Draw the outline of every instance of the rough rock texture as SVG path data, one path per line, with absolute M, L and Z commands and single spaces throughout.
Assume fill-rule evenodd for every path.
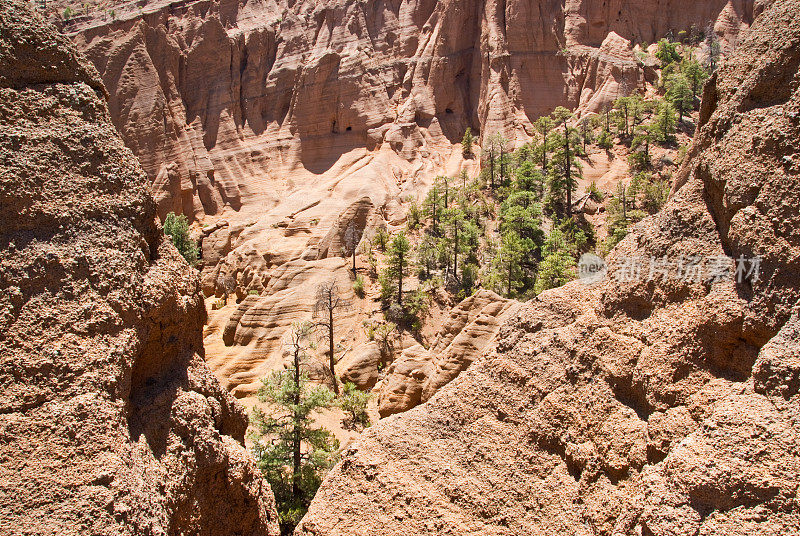
M 408 410 L 429 399 L 441 388 L 469 367 L 493 341 L 500 328 L 516 311 L 520 304 L 514 300 L 504 299 L 492 291 L 481 289 L 452 309 L 433 345 L 429 350 L 418 344 L 405 349 L 400 357 L 387 369 L 385 381 L 381 387 L 378 398 L 379 414 L 383 417 Z
M 800 0 L 783 0 L 763 9 L 732 60 L 723 64 L 705 89 L 699 133 L 678 190 L 661 213 L 640 223 L 610 256 L 611 278 L 592 288 L 577 282 L 546 293 L 524 307 L 500 333 L 496 347 L 420 407 L 386 419 L 369 429 L 327 477 L 297 535 L 491 534 L 663 535 L 796 534 L 800 531 L 798 430 L 800 426 L 798 313 L 800 245 L 800 159 L 796 141 L 800 136 Z M 660 277 L 618 281 L 624 259 L 636 256 L 679 259 L 681 255 L 728 256 L 725 266 L 733 270 L 735 257 L 762 255 L 760 278 L 713 278 L 707 269 L 697 282 Z
M 0 533 L 10 535 L 77 535 L 278 534 L 273 495 L 242 445 L 247 420 L 242 408 L 224 391 L 204 363 L 201 332 L 205 316 L 197 275 L 164 238 L 155 221 L 156 207 L 145 187 L 147 176 L 114 130 L 104 99 L 105 91 L 96 70 L 21 0 L 1 0 L 0 9 L 0 275 Z
M 404 200 L 422 195 L 436 174 L 476 173 L 477 159 L 463 159 L 459 142 L 467 125 L 482 136 L 500 131 L 515 142 L 527 141 L 533 132 L 532 120 L 560 105 L 594 111 L 617 96 L 655 81 L 653 69 L 643 67 L 632 46 L 713 21 L 726 50 L 733 49 L 740 31 L 750 25 L 753 0 L 602 1 L 452 0 L 324 0 L 156 0 L 118 6 L 114 22 L 95 9 L 93 18 L 80 17 L 65 28 L 98 69 L 110 94 L 111 118 L 149 176 L 160 215 L 180 211 L 208 227 L 202 233 L 202 283 L 205 296 L 259 292 L 272 285 L 291 287 L 280 310 L 268 338 L 276 341 L 285 336 L 286 327 L 311 306 L 309 295 L 287 279 L 295 274 L 325 273 L 327 257 L 347 255 L 340 243 L 352 210 L 371 227 L 404 224 Z M 275 353 L 236 344 L 238 351 L 214 352 L 212 363 L 224 363 L 226 356 L 260 365 L 281 358 Z M 214 369 L 233 386 L 241 383 Z M 208 348 L 225 346 L 215 338 Z M 334 276 L 347 277 L 343 267 Z

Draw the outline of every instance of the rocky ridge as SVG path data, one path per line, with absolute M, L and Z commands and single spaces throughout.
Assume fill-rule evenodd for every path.
M 800 422 L 798 315 L 800 304 L 798 206 L 800 198 L 797 140 L 800 135 L 800 1 L 759 3 L 760 14 L 732 59 L 721 66 L 705 88 L 699 132 L 668 204 L 660 213 L 639 223 L 609 257 L 610 278 L 595 287 L 576 282 L 543 294 L 525 306 L 500 330 L 496 347 L 422 405 L 403 414 L 391 416 L 365 432 L 328 475 L 296 535 L 489 534 L 641 534 L 649 536 L 680 534 L 792 534 L 800 531 L 798 426 Z M 654 277 L 622 278 L 620 270 L 628 258 L 684 259 L 696 256 L 720 260 L 729 277 L 715 277 L 707 271 L 699 278 Z M 759 275 L 736 279 L 734 258 L 761 256 Z
M 155 203 L 146 188 L 147 176 L 114 129 L 106 104 L 107 92 L 94 67 L 22 0 L 0 1 L 0 223 L 0 488 L 0 533 L 9 535 L 88 534 L 148 535 L 199 534 L 278 535 L 273 495 L 243 445 L 247 416 L 204 364 L 202 335 L 205 313 L 198 278 L 158 228 Z

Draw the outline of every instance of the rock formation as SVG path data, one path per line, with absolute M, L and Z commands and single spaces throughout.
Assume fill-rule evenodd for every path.
M 705 87 L 699 132 L 668 205 L 658 214 L 641 222 L 609 257 L 609 279 L 592 287 L 578 281 L 545 293 L 523 307 L 499 333 L 495 348 L 421 406 L 384 420 L 368 430 L 327 477 L 297 535 L 353 535 L 447 534 L 550 535 L 796 534 L 800 529 L 797 483 L 800 479 L 800 383 L 798 325 L 800 310 L 800 215 L 800 160 L 796 140 L 800 138 L 800 0 L 758 4 L 762 11 L 731 60 L 724 63 Z M 757 278 L 750 261 L 740 279 L 735 259 L 761 257 Z M 632 258 L 646 262 L 639 277 L 629 277 L 624 270 Z M 688 269 L 694 256 L 703 259 L 698 272 Z M 663 258 L 673 262 L 668 272 L 661 272 Z
M 752 0 L 678 1 L 665 6 L 657 2 L 595 1 L 532 4 L 520 0 L 480 2 L 469 0 L 382 2 L 182 0 L 145 5 L 143 9 L 119 10 L 118 20 L 83 19 L 68 27 L 101 74 L 111 94 L 110 106 L 114 122 L 154 183 L 161 216 L 170 210 L 198 217 L 236 210 L 253 203 L 271 208 L 302 181 L 324 173 L 345 154 L 367 148 L 353 158 L 376 175 L 397 175 L 404 182 L 420 174 L 420 165 L 442 169 L 467 125 L 480 132 L 502 132 L 511 138 L 532 134 L 532 120 L 560 105 L 597 109 L 617 96 L 621 82 L 631 91 L 644 85 L 646 73 L 632 51 L 632 44 L 656 41 L 659 37 L 711 21 L 726 48 L 731 48 L 752 17 Z M 384 185 L 371 193 L 377 205 L 397 189 Z M 350 185 L 364 174 L 339 172 L 334 176 Z
M 752 19 L 753 0 L 640 2 L 584 0 L 572 2 L 442 0 L 382 1 L 160 0 L 116 6 L 115 19 L 95 10 L 64 27 L 97 68 L 109 92 L 110 117 L 148 174 L 161 218 L 169 211 L 182 212 L 206 226 L 202 233 L 202 280 L 205 295 L 235 294 L 239 297 L 273 286 L 289 288 L 266 339 L 279 341 L 292 321 L 310 307 L 309 297 L 288 279 L 300 273 L 313 277 L 330 269 L 329 257 L 343 254 L 337 234 L 354 201 L 365 199 L 372 207 L 368 226 L 403 224 L 405 200 L 422 195 L 436 174 L 456 175 L 463 169 L 475 175 L 477 159 L 462 159 L 459 142 L 467 125 L 478 134 L 502 133 L 513 141 L 527 141 L 533 133 L 532 121 L 559 105 L 595 111 L 618 96 L 655 81 L 654 71 L 641 63 L 632 46 L 710 22 L 728 51 Z M 247 370 L 260 370 L 280 356 L 255 342 L 230 351 L 216 338 L 207 345 L 215 348 L 212 363 L 234 360 L 248 363 Z M 215 372 L 233 387 L 256 380 L 252 375 L 230 377 L 215 365 Z M 344 265 L 333 275 L 346 278 Z
M 519 306 L 518 302 L 500 297 L 492 291 L 481 289 L 455 306 L 442 326 L 440 332 L 431 348 L 427 349 L 418 344 L 405 349 L 402 354 L 387 370 L 385 383 L 381 387 L 378 400 L 379 413 L 383 417 L 405 411 L 429 399 L 441 388 L 469 367 L 491 343 L 503 323 L 509 319 Z
M 247 419 L 243 409 L 222 389 L 203 361 L 202 331 L 205 315 L 198 277 L 163 236 L 156 222 L 156 205 L 146 189 L 146 175 L 114 129 L 105 101 L 107 94 L 95 68 L 22 0 L 1 0 L 0 11 L 0 283 L 0 533 L 10 535 L 77 535 L 278 534 L 273 495 L 243 445 Z

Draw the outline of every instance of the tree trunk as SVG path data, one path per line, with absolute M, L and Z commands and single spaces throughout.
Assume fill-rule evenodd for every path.
M 566 121 L 564 121 L 565 135 L 565 148 L 566 154 L 565 171 L 567 202 L 567 215 L 571 215 L 572 211 L 572 206 L 571 169 L 569 139 L 569 134 Z
M 435 186 L 433 191 L 432 212 L 433 231 L 435 235 L 438 235 L 437 224 L 437 215 L 438 209 L 437 211 L 438 201 L 438 186 Z
M 510 259 L 509 262 L 508 283 L 508 298 L 511 298 L 512 294 L 512 276 L 513 264 Z
M 624 108 L 624 121 L 625 119 L 624 131 L 626 138 L 628 135 L 628 109 L 626 105 Z
M 494 148 L 492 145 L 490 148 L 490 181 L 491 189 L 493 190 L 495 189 L 494 176 Z
M 547 174 L 547 134 L 545 133 L 543 134 L 542 157 L 542 171 L 543 181 Z
M 626 191 L 624 187 L 623 186 L 622 195 L 623 216 L 624 221 L 628 222 L 627 221 L 627 208 L 626 195 Z
M 402 289 L 404 266 L 404 260 L 402 251 L 398 251 L 398 304 L 402 306 Z
M 333 386 L 333 390 L 336 395 L 339 395 L 339 390 L 337 378 L 335 374 L 334 342 L 334 324 L 333 305 L 331 302 L 329 309 L 329 321 L 328 325 L 329 331 L 329 349 L 330 371 L 332 376 Z
M 501 185 L 506 183 L 505 182 L 505 176 L 504 155 L 504 151 L 501 147 L 500 154 L 500 163 L 499 161 L 500 169 L 500 179 Z
M 293 454 L 292 495 L 295 500 L 299 500 L 301 496 L 300 484 L 301 456 L 300 425 L 300 417 L 297 409 L 294 410 L 293 446 L 292 444 Z M 294 377 L 295 387 L 294 402 L 296 408 L 300 403 L 300 369 L 299 348 L 296 347 L 294 353 Z
M 457 220 L 454 223 L 454 252 L 453 271 L 454 277 L 457 281 L 457 266 L 458 244 L 458 225 Z

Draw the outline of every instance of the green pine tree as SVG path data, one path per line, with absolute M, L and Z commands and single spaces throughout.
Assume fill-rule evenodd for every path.
M 547 204 L 550 210 L 559 214 L 563 212 L 569 214 L 571 210 L 572 193 L 576 190 L 578 180 L 582 175 L 582 169 L 572 148 L 576 142 L 573 129 L 567 129 L 567 136 L 559 132 L 555 137 L 555 150 L 552 157 L 550 173 L 548 180 L 549 188 L 549 197 Z
M 461 207 L 454 203 L 446 212 L 446 228 L 444 240 L 448 251 L 448 265 L 452 268 L 452 272 L 454 279 L 458 280 L 458 269 L 459 253 L 463 250 L 464 234 L 464 229 L 466 222 L 465 214 Z
M 700 93 L 701 90 L 704 83 L 708 77 L 708 72 L 701 66 L 700 62 L 692 57 L 689 57 L 682 62 L 681 71 L 689 82 L 692 92 L 693 102 L 692 106 L 694 107 L 694 101 Z
M 400 231 L 394 236 L 389 246 L 387 254 L 388 255 L 386 272 L 387 278 L 395 282 L 397 290 L 396 296 L 398 305 L 402 306 L 403 301 L 403 280 L 408 274 L 411 246 L 404 232 Z
M 253 410 L 253 453 L 259 467 L 267 479 L 275 496 L 282 534 L 290 535 L 306 511 L 321 482 L 325 471 L 334 463 L 339 444 L 331 433 L 323 428 L 314 427 L 312 414 L 321 409 L 329 408 L 333 401 L 333 393 L 323 386 L 311 386 L 301 368 L 305 355 L 307 341 L 311 333 L 311 323 L 302 323 L 293 325 L 288 346 L 293 358 L 290 369 L 275 371 L 262 381 L 263 385 L 258 392 L 258 399 L 267 405 L 269 411 Z
M 443 199 L 441 181 L 440 177 L 437 177 L 434 181 L 432 188 L 429 191 L 423 203 L 423 213 L 426 218 L 431 220 L 432 226 L 432 231 L 434 235 L 439 235 L 439 226 L 444 208 L 443 205 Z
M 682 122 L 684 114 L 689 111 L 694 107 L 694 96 L 689 82 L 686 77 L 682 73 L 678 73 L 671 76 L 667 82 L 667 98 L 678 112 L 680 121 Z
M 515 182 L 515 189 L 518 190 L 536 193 L 541 198 L 544 192 L 544 180 L 541 173 L 530 160 L 526 159 L 520 163 L 515 172 L 516 177 Z
M 538 268 L 537 278 L 534 288 L 535 293 L 539 294 L 545 290 L 561 286 L 574 278 L 575 259 L 563 232 L 555 226 L 550 233 L 543 247 L 543 259 Z
M 657 106 L 657 113 L 653 122 L 654 131 L 653 133 L 656 139 L 660 142 L 667 143 L 671 141 L 675 132 L 676 120 L 676 114 L 673 106 L 668 100 L 661 100 Z
M 524 241 L 515 231 L 506 231 L 502 235 L 500 247 L 492 262 L 490 278 L 493 282 L 496 289 L 507 297 L 513 297 L 523 286 L 522 280 L 524 275 L 522 262 L 526 252 L 526 246 Z
M 680 61 L 681 57 L 677 50 L 677 44 L 668 40 L 669 39 L 662 38 L 658 43 L 658 48 L 655 54 L 656 58 L 660 60 L 663 67 L 675 62 Z
M 551 132 L 555 125 L 553 119 L 548 116 L 544 116 L 537 119 L 534 125 L 542 140 L 538 147 L 538 152 L 541 160 L 541 171 L 543 176 L 546 176 L 548 172 L 548 157 L 550 146 L 549 141 Z
M 470 127 L 467 127 L 463 136 L 461 144 L 462 146 L 462 153 L 464 158 L 470 158 L 472 155 L 472 147 L 474 139 Z

